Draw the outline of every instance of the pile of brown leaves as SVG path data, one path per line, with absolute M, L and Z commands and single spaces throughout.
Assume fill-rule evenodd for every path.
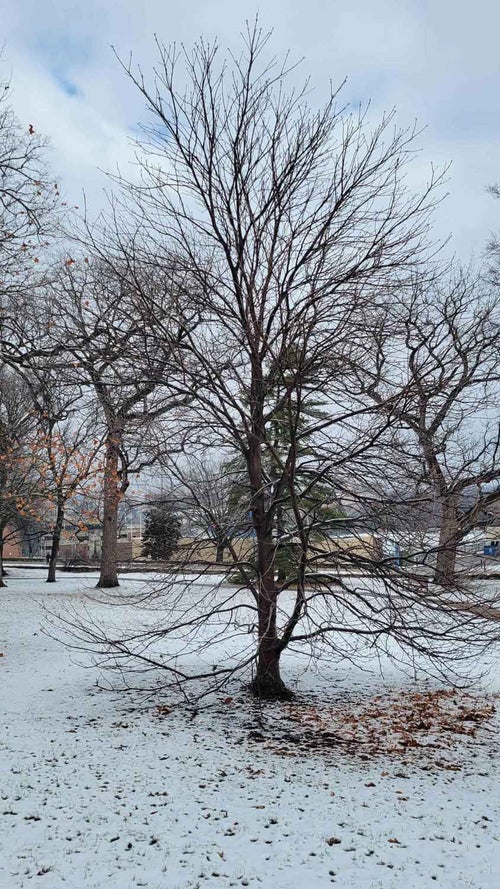
M 271 739 L 266 737 L 275 751 L 284 755 L 300 754 L 301 749 L 318 750 L 337 748 L 370 756 L 383 754 L 396 755 L 406 754 L 416 748 L 438 751 L 454 749 L 460 740 L 475 738 L 478 730 L 494 716 L 495 708 L 491 698 L 478 697 L 452 688 L 418 692 L 400 691 L 341 705 L 292 703 L 282 710 Z

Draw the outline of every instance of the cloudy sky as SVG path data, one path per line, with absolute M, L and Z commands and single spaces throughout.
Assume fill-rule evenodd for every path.
M 51 161 L 71 201 L 79 203 L 84 189 L 92 207 L 99 207 L 106 182 L 102 171 L 131 162 L 130 139 L 139 121 L 145 118 L 142 102 L 118 67 L 111 46 L 124 58 L 131 52 L 147 73 L 155 63 L 154 33 L 165 43 L 182 42 L 190 45 L 201 33 L 234 48 L 246 20 L 258 13 L 263 29 L 273 29 L 273 48 L 278 54 L 289 48 L 296 58 L 304 57 L 302 72 L 311 74 L 314 88 L 310 101 L 319 103 L 331 79 L 335 84 L 347 78 L 343 97 L 355 105 L 371 100 L 373 118 L 395 106 L 401 127 L 417 121 L 426 128 L 420 140 L 422 151 L 416 166 L 415 181 L 428 175 L 430 164 L 452 163 L 448 185 L 449 195 L 439 209 L 436 222 L 440 236 L 452 235 L 452 247 L 461 258 L 480 253 L 492 229 L 500 230 L 500 204 L 486 194 L 485 185 L 500 179 L 500 69 L 499 60 L 500 6 L 497 0 L 299 0 L 277 0 L 259 5 L 231 0 L 77 0 L 0 0 L 0 43 L 4 47 L 0 71 L 2 79 L 12 78 L 11 100 L 21 121 L 48 135 L 52 143 Z

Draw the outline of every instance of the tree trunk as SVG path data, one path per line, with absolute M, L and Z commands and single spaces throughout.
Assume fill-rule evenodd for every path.
M 108 588 L 119 586 L 117 568 L 118 507 L 123 494 L 123 486 L 120 482 L 119 469 L 120 454 L 123 437 L 123 430 L 115 429 L 107 434 L 104 477 L 104 494 L 102 544 L 100 574 L 97 587 Z
M 8 586 L 4 582 L 3 578 L 8 573 L 4 570 L 3 559 L 3 555 L 4 541 L 3 534 L 4 528 L 0 528 L 0 588 Z
M 258 593 L 257 597 L 258 619 L 258 645 L 256 674 L 251 684 L 251 691 L 260 698 L 279 700 L 289 700 L 294 696 L 286 687 L 280 676 L 280 648 L 276 624 L 276 616 L 278 592 L 274 576 L 274 547 L 272 529 L 266 513 L 260 443 L 257 434 L 251 441 L 249 452 L 249 473 L 252 495 L 252 518 L 256 537 L 257 559 L 257 573 Z
M 64 502 L 58 501 L 57 507 L 56 520 L 52 537 L 51 550 L 48 571 L 47 582 L 49 583 L 56 582 L 56 569 L 61 537 L 64 521 Z
M 251 690 L 257 696 L 264 699 L 279 700 L 289 700 L 293 698 L 293 693 L 285 686 L 280 673 L 280 656 L 281 652 L 276 631 L 276 608 L 277 596 L 271 599 L 261 591 L 258 601 L 259 627 L 258 653 L 256 674 L 251 684 Z
M 223 564 L 224 560 L 225 543 L 222 541 L 216 540 L 216 564 Z
M 439 584 L 448 586 L 453 584 L 456 572 L 456 566 L 457 548 L 461 538 L 461 534 L 457 514 L 457 502 L 456 498 L 451 498 L 442 505 L 442 514 L 438 549 L 434 577 L 434 582 Z

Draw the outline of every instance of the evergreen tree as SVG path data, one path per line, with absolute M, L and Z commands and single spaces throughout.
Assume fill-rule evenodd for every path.
M 344 515 L 338 500 L 338 493 L 326 482 L 316 455 L 311 431 L 329 416 L 326 399 L 317 395 L 316 375 L 315 367 L 306 372 L 302 366 L 303 357 L 298 348 L 291 346 L 279 354 L 278 359 L 268 367 L 264 382 L 267 392 L 266 403 L 266 440 L 261 452 L 262 473 L 265 484 L 265 500 L 272 526 L 274 575 L 280 585 L 294 580 L 297 575 L 300 549 L 305 545 L 297 539 L 298 529 L 297 510 L 300 514 L 302 530 L 307 540 L 305 547 L 311 570 L 315 569 L 318 550 Z M 240 513 L 250 515 L 250 493 L 243 483 L 235 483 L 230 494 L 233 510 L 239 509 Z M 244 460 L 237 456 L 227 464 L 243 478 Z M 289 460 L 291 447 L 294 449 L 294 471 L 292 484 L 285 469 Z M 234 575 L 235 582 L 242 579 L 239 572 Z
M 181 530 L 181 522 L 179 518 L 173 511 L 170 503 L 160 503 L 151 508 L 146 515 L 145 529 L 143 537 L 143 543 L 142 552 L 143 556 L 149 557 L 153 560 L 168 560 L 177 546 Z

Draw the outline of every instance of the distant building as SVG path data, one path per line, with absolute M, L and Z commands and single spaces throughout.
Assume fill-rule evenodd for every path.
M 22 537 L 21 533 L 11 526 L 7 526 L 4 530 L 3 535 L 4 544 L 3 545 L 3 559 L 13 559 L 21 558 L 23 554 L 22 547 Z

